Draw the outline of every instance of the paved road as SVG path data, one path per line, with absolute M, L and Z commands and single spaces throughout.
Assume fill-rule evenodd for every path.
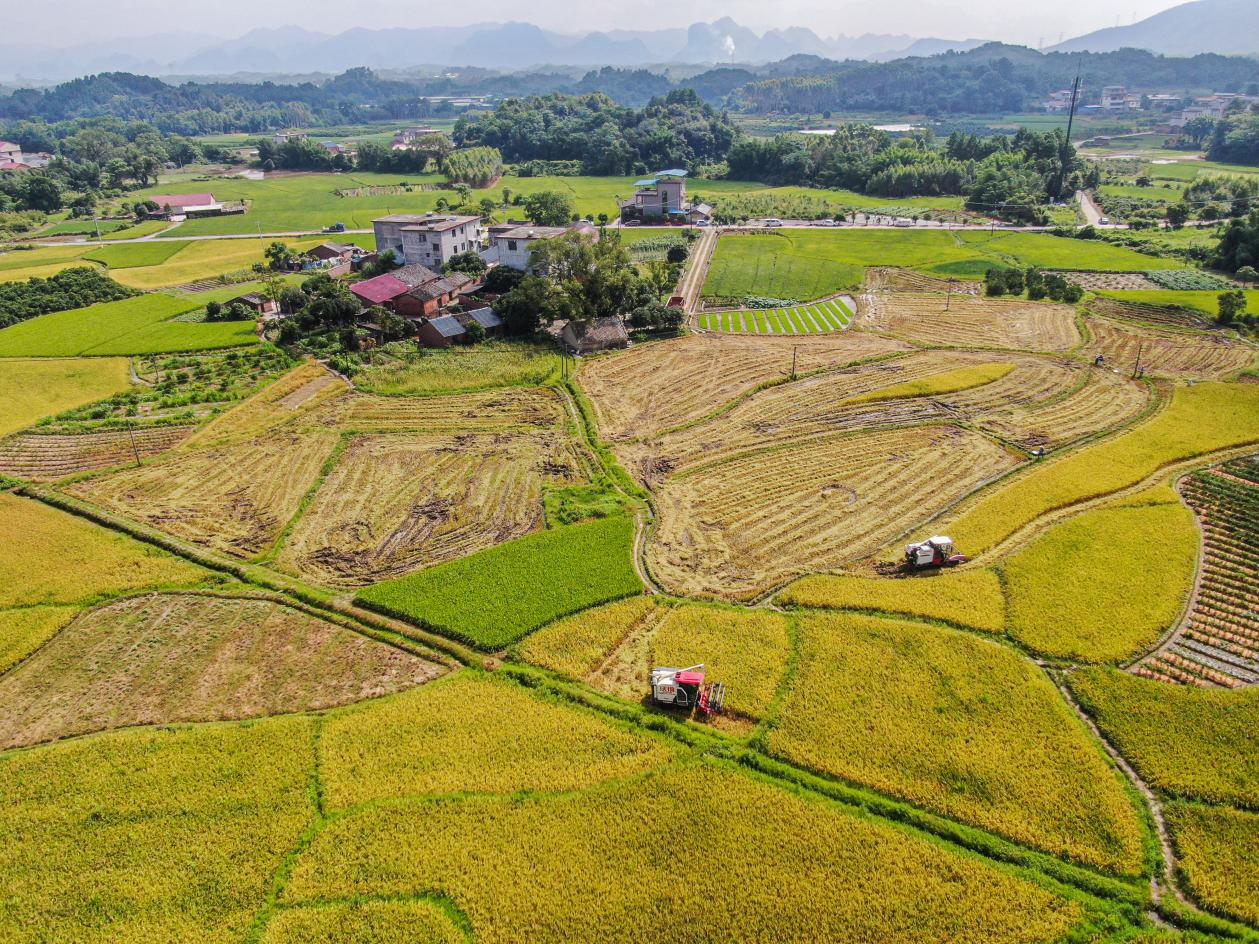
M 687 266 L 679 283 L 677 292 L 684 299 L 684 311 L 689 314 L 698 311 L 703 287 L 707 274 L 712 254 L 716 246 L 718 231 L 714 227 L 704 231 L 698 240 L 692 245 Z
M 1075 195 L 1087 224 L 1098 228 L 1109 228 L 1109 224 L 1105 227 L 1100 223 L 1103 213 L 1089 193 L 1080 189 Z

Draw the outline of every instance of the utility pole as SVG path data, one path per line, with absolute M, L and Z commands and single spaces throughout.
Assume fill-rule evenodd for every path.
M 133 425 L 129 417 L 127 420 L 127 427 L 135 461 L 136 467 L 141 466 L 141 460 L 139 454 L 137 445 L 134 438 L 134 432 Z
M 797 362 L 798 346 L 793 346 L 793 354 L 791 374 L 791 379 L 794 380 L 797 378 Z
M 1080 73 L 1077 68 L 1077 75 L 1073 84 L 1067 129 L 1060 160 L 1060 167 L 1055 196 L 1058 200 L 1062 198 L 1062 192 L 1065 185 L 1065 178 L 1071 145 L 1071 137 L 1073 129 L 1073 123 L 1077 108 L 1080 83 Z
M 951 296 L 956 282 L 956 278 L 950 277 L 948 281 L 948 289 L 946 299 L 946 306 L 945 310 L 947 313 L 950 309 L 951 303 Z
M 1132 376 L 1135 380 L 1140 372 L 1140 367 L 1143 348 L 1143 341 L 1139 341 L 1138 350 Z

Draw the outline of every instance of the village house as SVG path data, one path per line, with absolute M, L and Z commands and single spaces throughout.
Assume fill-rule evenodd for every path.
M 155 195 L 146 198 L 157 205 L 157 209 L 148 215 L 152 218 L 162 218 L 174 220 L 193 217 L 222 215 L 228 212 L 243 212 L 243 206 L 238 209 L 231 208 L 215 199 L 211 192 Z
M 0 140 L 0 163 L 10 162 L 19 163 L 22 155 L 22 148 L 17 144 L 2 140 Z
M 529 223 L 510 222 L 491 226 L 488 231 L 489 247 L 480 254 L 488 264 L 504 265 L 521 271 L 529 271 L 530 257 L 533 247 L 542 241 L 564 235 L 569 230 L 565 227 L 537 226 Z
M 398 131 L 390 144 L 391 150 L 410 150 L 418 139 L 427 135 L 444 134 L 440 129 L 429 127 L 414 127 Z
M 314 261 L 315 265 L 327 274 L 333 277 L 337 277 L 347 274 L 352 271 L 355 258 L 364 252 L 355 245 L 332 243 L 323 243 L 306 251 L 305 255 Z
M 629 342 L 627 332 L 621 317 L 604 317 L 582 322 L 570 322 L 565 325 L 561 333 L 561 342 L 565 349 L 576 355 L 583 355 L 627 347 Z
M 487 337 L 500 336 L 503 332 L 503 321 L 491 308 L 485 307 L 469 312 L 460 312 L 423 320 L 417 327 L 417 338 L 424 346 L 446 348 L 455 343 L 467 343 L 470 339 L 468 328 L 475 322 L 480 325 Z
M 285 132 L 278 132 L 272 135 L 272 143 L 278 146 L 286 143 L 292 140 L 301 140 L 309 137 L 305 132 L 291 131 Z
M 372 220 L 377 253 L 392 250 L 396 258 L 405 264 L 420 264 L 438 270 L 454 255 L 471 251 L 480 251 L 483 237 L 480 216 L 441 215 L 429 212 L 425 214 L 395 214 Z
M 710 220 L 713 208 L 706 204 L 689 202 L 686 191 L 686 170 L 670 169 L 634 183 L 638 189 L 633 198 L 620 204 L 621 222 L 693 224 Z
M 279 307 L 277 302 L 258 293 L 254 292 L 238 296 L 230 300 L 226 305 L 239 304 L 245 306 L 259 316 L 278 315 Z
M 411 264 L 382 275 L 352 285 L 350 289 L 366 306 L 379 305 L 392 309 L 407 318 L 421 318 L 433 316 L 458 298 L 460 290 L 474 280 L 463 273 L 451 273 L 444 276 L 419 264 Z

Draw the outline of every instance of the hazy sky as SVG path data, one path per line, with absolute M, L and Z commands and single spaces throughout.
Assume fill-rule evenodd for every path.
M 634 4 L 578 3 L 571 0 L 536 0 L 528 5 L 504 0 L 482 0 L 474 6 L 412 0 L 367 4 L 335 0 L 216 0 L 212 3 L 176 3 L 169 0 L 60 0 L 54 6 L 6 1 L 0 43 L 36 43 L 56 46 L 172 31 L 192 31 L 230 38 L 254 28 L 294 24 L 322 32 L 337 32 L 354 27 L 464 25 L 472 8 L 478 21 L 525 20 L 566 32 L 598 29 L 682 26 L 727 15 L 758 31 L 771 27 L 806 26 L 823 36 L 872 32 L 961 39 L 974 37 L 1009 41 L 1034 46 L 1120 23 L 1125 24 L 1178 4 L 1178 0 L 862 0 L 779 0 L 773 4 L 758 0 L 638 0 Z

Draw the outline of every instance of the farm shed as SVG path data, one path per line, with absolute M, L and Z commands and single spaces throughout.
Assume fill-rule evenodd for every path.
M 227 304 L 241 304 L 260 315 L 274 314 L 278 312 L 278 302 L 254 292 L 238 296 L 230 300 Z
M 586 354 L 626 347 L 628 343 L 628 335 L 621 317 L 606 317 L 583 322 L 570 322 L 563 328 L 561 339 L 565 348 L 575 354 Z
M 351 292 L 367 305 L 379 305 L 392 306 L 395 300 L 410 290 L 412 286 L 390 274 L 384 274 L 355 284 L 350 287 Z
M 432 279 L 417 285 L 395 300 L 396 311 L 408 317 L 431 316 L 455 300 L 463 286 L 473 281 L 465 274 L 456 272 L 443 276 L 433 275 Z
M 480 324 L 487 336 L 500 336 L 503 331 L 503 320 L 491 309 L 487 307 L 475 311 L 449 314 L 430 319 L 425 319 L 417 326 L 417 336 L 422 343 L 431 347 L 448 347 L 453 343 L 465 343 L 468 339 L 468 327 L 474 323 Z

